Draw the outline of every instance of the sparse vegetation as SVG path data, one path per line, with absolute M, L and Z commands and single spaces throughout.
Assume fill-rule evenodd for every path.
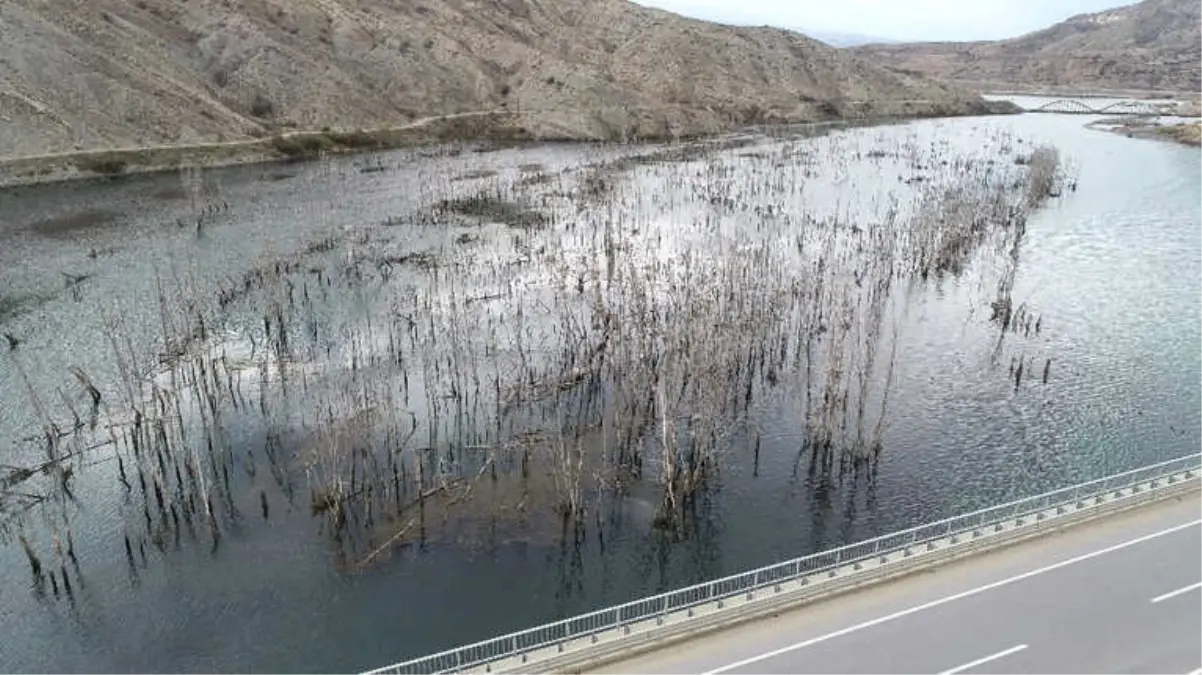
M 362 130 L 354 130 L 352 131 L 330 131 L 326 134 L 332 143 L 342 148 L 350 150 L 363 150 L 380 149 L 390 147 L 391 144 L 387 130 L 368 131 Z
M 287 157 L 297 159 L 318 157 L 321 153 L 333 148 L 334 144 L 327 136 L 319 134 L 306 134 L 308 135 L 285 136 L 277 136 L 272 139 L 272 144 L 276 150 Z
M 1029 170 L 1026 199 L 1028 208 L 1036 208 L 1051 197 L 1058 196 L 1059 186 L 1062 181 L 1060 159 L 1057 151 L 1054 147 L 1046 146 L 1040 146 L 1033 151 L 1028 162 Z
M 1195 122 L 1191 123 L 1158 126 L 1155 128 L 1156 132 L 1169 139 L 1188 145 L 1202 145 L 1202 123 Z
M 462 198 L 442 200 L 433 208 L 436 213 L 461 215 L 483 222 L 495 222 L 517 227 L 538 227 L 547 223 L 548 219 L 542 213 L 505 199 L 499 195 L 482 192 L 471 196 Z
M 114 487 L 129 495 L 124 535 L 130 567 L 145 565 L 145 549 L 185 535 L 218 548 L 225 530 L 249 511 L 272 518 L 262 482 L 242 479 L 265 469 L 278 499 L 303 504 L 323 523 L 347 570 L 362 570 L 411 540 L 460 536 L 487 518 L 537 536 L 584 528 L 600 500 L 642 484 L 659 494 L 654 525 L 669 537 L 690 537 L 692 507 L 731 464 L 759 464 L 758 434 L 764 415 L 786 410 L 802 440 L 794 465 L 823 476 L 868 473 L 888 446 L 889 402 L 899 364 L 909 357 L 899 346 L 911 302 L 925 286 L 972 269 L 975 261 L 1015 257 L 1027 213 L 1055 195 L 1064 174 L 1055 151 L 1036 149 L 1025 164 L 991 159 L 1014 145 L 1001 133 L 975 154 L 956 154 L 911 140 L 852 154 L 833 137 L 820 153 L 810 138 L 746 139 L 676 146 L 577 169 L 573 178 L 530 182 L 543 168 L 479 175 L 484 186 L 471 194 L 449 176 L 431 177 L 421 187 L 429 208 L 384 225 L 447 230 L 446 248 L 394 248 L 372 239 L 379 224 L 312 241 L 229 280 L 210 298 L 179 280 L 160 279 L 157 301 L 162 331 L 153 354 L 134 351 L 120 315 L 105 312 L 102 327 L 120 381 L 95 383 L 85 366 L 68 374 L 85 407 L 55 405 L 56 393 L 27 389 L 41 429 L 28 441 L 46 448 L 46 464 L 6 469 L 3 479 L 9 525 L 33 509 L 68 510 L 72 473 L 87 454 L 109 457 Z M 805 186 L 823 171 L 842 172 L 855 160 L 897 177 L 879 210 L 817 216 L 806 209 Z M 1011 264 L 999 285 L 997 318 L 1006 332 L 1038 330 L 1040 319 L 1025 307 L 1010 310 Z M 56 568 L 31 538 L 35 577 Z M 16 347 L 7 354 L 21 373 L 26 356 Z M 302 153 L 332 144 L 297 140 Z
M 128 166 L 127 161 L 118 157 L 86 155 L 78 158 L 75 162 L 76 167 L 82 171 L 109 176 L 114 176 L 119 175 L 125 172 Z
M 29 293 L 21 293 L 17 294 L 10 294 L 0 295 L 0 323 L 19 315 L 27 311 L 33 307 L 45 301 L 45 297 Z
M 268 118 L 274 116 L 275 108 L 273 102 L 262 93 L 256 93 L 250 105 L 250 109 L 251 115 L 261 118 Z

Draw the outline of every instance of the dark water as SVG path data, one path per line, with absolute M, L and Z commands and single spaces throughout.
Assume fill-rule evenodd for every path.
M 71 573 L 73 603 L 34 593 L 17 531 L 45 544 L 52 537 L 37 516 L 7 530 L 0 559 L 0 668 L 12 671 L 339 671 L 369 668 L 664 589 L 691 583 L 1042 490 L 1198 450 L 1202 440 L 1202 163 L 1196 150 L 1085 130 L 1086 116 L 1033 116 L 935 121 L 850 131 L 811 141 L 824 158 L 840 158 L 900 139 L 972 149 L 1004 129 L 1032 141 L 1053 143 L 1075 167 L 1080 189 L 1050 203 L 1028 225 L 1013 297 L 1040 309 L 1045 325 L 1038 336 L 1010 343 L 1006 353 L 1053 361 L 1047 386 L 1026 386 L 1018 391 L 991 357 L 995 340 L 977 275 L 947 281 L 912 305 L 876 479 L 823 483 L 795 470 L 801 439 L 794 410 L 766 411 L 758 470 L 745 455 L 727 457 L 719 483 L 699 504 L 698 530 L 683 541 L 667 541 L 650 527 L 655 497 L 629 499 L 605 513 L 604 538 L 593 527 L 582 541 L 504 540 L 405 549 L 361 575 L 337 572 L 333 549 L 305 501 L 274 501 L 270 526 L 253 516 L 231 526 L 214 553 L 206 544 L 146 553 L 153 563 L 129 572 L 121 536 L 130 515 L 102 453 L 77 471 L 72 523 L 80 571 Z M 0 328 L 20 338 L 25 367 L 39 391 L 66 386 L 68 365 L 80 365 L 99 385 L 117 378 L 100 327 L 102 311 L 121 315 L 138 344 L 150 349 L 158 330 L 156 276 L 190 291 L 210 289 L 259 262 L 329 236 L 402 215 L 444 192 L 465 189 L 452 178 L 483 167 L 514 174 L 522 164 L 540 163 L 552 170 L 605 159 L 606 150 L 557 147 L 427 158 L 392 153 L 382 159 L 393 171 L 360 173 L 373 159 L 217 172 L 205 179 L 228 205 L 195 236 L 189 200 L 173 197 L 178 177 L 145 178 L 116 185 L 56 186 L 0 194 L 0 288 L 9 300 Z M 0 359 L 0 465 L 36 462 L 38 446 L 17 440 L 37 432 L 37 422 L 9 359 Z M 806 208 L 823 211 L 872 208 L 855 200 L 881 171 L 874 165 L 836 159 L 817 169 L 831 184 L 803 195 Z M 446 245 L 446 232 L 396 227 L 390 245 L 419 250 Z M 63 273 L 90 276 L 77 299 L 66 288 Z M 94 216 L 86 223 L 60 217 L 84 210 Z M 645 180 L 673 175 L 674 169 L 651 170 Z

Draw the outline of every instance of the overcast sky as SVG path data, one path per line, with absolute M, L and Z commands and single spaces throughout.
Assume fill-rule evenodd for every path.
M 1131 4 L 1129 0 L 635 0 L 640 3 L 703 19 L 738 24 L 765 25 L 825 32 L 856 34 L 909 41 L 934 40 L 985 40 L 1011 37 L 1043 28 L 1079 13 L 1094 12 L 1125 4 Z

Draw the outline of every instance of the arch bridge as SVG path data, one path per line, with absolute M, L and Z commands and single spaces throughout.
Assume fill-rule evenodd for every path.
M 1123 101 L 1113 102 L 1105 105 L 1093 106 L 1086 102 L 1074 99 L 1058 99 L 1044 104 L 1027 112 L 1034 112 L 1068 114 L 1123 115 L 1155 116 L 1165 114 L 1164 107 L 1159 105 L 1140 101 Z

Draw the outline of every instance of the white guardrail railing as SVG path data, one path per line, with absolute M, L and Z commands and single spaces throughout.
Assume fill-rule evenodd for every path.
M 1056 521 L 1077 520 L 1087 513 L 1155 499 L 1190 488 L 1202 472 L 1202 453 L 1189 455 L 859 542 L 516 632 L 370 671 L 376 673 L 502 672 L 509 669 L 531 673 L 542 664 L 556 667 L 576 653 L 585 664 L 590 653 L 609 643 L 609 654 L 622 649 L 621 643 L 641 636 L 643 642 L 655 640 L 657 632 L 687 633 L 691 624 L 753 605 L 762 600 L 806 590 L 817 591 L 833 580 L 877 571 L 877 578 L 920 558 L 948 558 L 982 546 L 985 540 L 1019 536 L 1019 530 L 1044 529 Z

